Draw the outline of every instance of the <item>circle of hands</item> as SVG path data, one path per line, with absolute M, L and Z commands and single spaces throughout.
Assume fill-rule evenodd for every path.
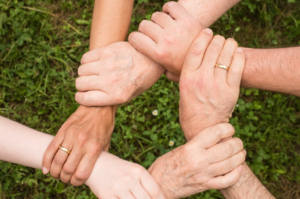
M 245 63 L 245 55 L 234 39 L 226 39 L 221 36 L 213 36 L 211 29 L 206 29 L 181 6 L 174 2 L 169 2 L 163 6 L 163 12 L 157 12 L 152 15 L 151 21 L 144 20 L 140 24 L 138 32 L 130 33 L 129 42 L 118 42 L 105 47 L 87 52 L 83 57 L 78 71 L 79 77 L 76 81 L 77 92 L 75 97 L 77 102 L 83 106 L 92 107 L 111 106 L 106 108 L 96 109 L 84 107 L 89 111 L 89 115 L 83 111 L 74 113 L 62 127 L 47 149 L 43 161 L 43 173 L 50 172 L 53 177 L 76 186 L 86 183 L 98 198 L 136 198 L 140 199 L 181 198 L 211 189 L 223 189 L 233 185 L 240 179 L 246 155 L 241 139 L 231 137 L 235 134 L 234 128 L 228 123 L 238 99 L 240 84 Z M 149 89 L 163 73 L 172 81 L 179 81 L 180 93 L 180 105 L 179 109 L 180 121 L 183 131 L 188 141 L 187 143 L 158 158 L 147 171 L 141 166 L 121 159 L 106 152 L 108 150 L 111 134 L 113 130 L 115 105 L 125 103 Z M 60 145 L 73 152 L 69 155 L 60 150 L 56 150 Z M 229 67 L 229 71 L 216 67 L 216 63 Z

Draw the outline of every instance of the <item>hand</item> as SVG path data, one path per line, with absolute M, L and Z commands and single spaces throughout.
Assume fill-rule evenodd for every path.
M 177 3 L 173 2 L 168 2 L 163 7 L 163 12 L 157 12 L 152 15 L 151 21 L 143 20 L 139 26 L 139 32 L 130 33 L 129 41 L 133 47 L 142 53 L 148 56 L 149 58 L 165 67 L 167 71 L 166 75 L 169 79 L 177 81 L 181 71 L 187 51 L 193 40 L 204 27 L 186 11 L 184 7 Z
M 120 104 L 128 102 L 133 98 L 150 88 L 160 77 L 164 73 L 165 69 L 152 61 L 147 57 L 136 50 L 127 42 L 118 42 L 103 48 L 97 49 L 89 52 L 84 55 L 82 59 L 82 64 L 78 70 L 79 77 L 76 81 L 76 86 L 79 91 L 76 95 L 75 98 L 79 104 L 87 106 L 104 106 Z
M 67 121 L 63 125 L 48 147 L 43 158 L 43 170 L 44 174 L 48 173 L 49 171 L 54 178 L 60 178 L 63 183 L 70 183 L 75 186 L 78 186 L 84 183 L 90 175 L 93 169 L 94 165 L 102 150 L 108 150 L 111 136 L 114 126 L 115 111 L 116 107 L 92 108 L 80 106 L 75 113 L 73 113 Z M 58 149 L 59 145 L 71 151 L 70 155 L 63 151 Z
M 171 199 L 183 198 L 210 189 L 220 189 L 228 187 L 236 183 L 240 179 L 243 164 L 245 160 L 246 152 L 243 148 L 243 144 L 241 140 L 237 138 L 230 139 L 224 142 L 220 143 L 221 140 L 231 137 L 234 133 L 234 128 L 229 124 L 223 123 L 206 129 L 201 132 L 193 139 L 183 146 L 177 148 L 161 157 L 156 160 L 149 170 L 150 173 L 159 184 L 166 198 Z
M 222 36 L 217 36 L 213 37 L 212 31 L 204 30 L 199 35 L 194 41 L 190 48 L 184 63 L 180 79 L 179 89 L 180 87 L 180 122 L 183 130 L 188 140 L 192 139 L 199 131 L 213 125 L 221 123 L 227 123 L 231 117 L 239 96 L 239 92 L 240 84 L 245 63 L 245 56 L 241 48 L 237 48 L 238 46 L 237 42 L 232 39 L 225 40 Z M 221 64 L 230 67 L 228 71 L 214 66 L 217 64 Z
M 148 172 L 142 167 L 136 164 L 129 162 L 123 160 L 113 155 L 103 152 L 100 156 L 90 177 L 86 183 L 92 191 L 98 198 L 111 199 L 164 199 L 164 196 L 158 185 Z

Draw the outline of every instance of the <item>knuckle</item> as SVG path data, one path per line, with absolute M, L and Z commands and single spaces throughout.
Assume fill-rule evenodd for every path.
M 63 172 L 68 175 L 73 174 L 75 171 L 75 167 L 71 166 L 64 166 L 63 168 Z
M 224 170 L 227 172 L 231 171 L 233 168 L 233 166 L 231 165 L 233 165 L 231 160 L 230 159 L 226 159 L 224 162 Z
M 231 59 L 233 55 L 229 52 L 225 51 L 221 53 L 220 56 L 220 60 L 222 61 L 227 60 L 225 61 L 230 60 L 231 60 Z
M 95 156 L 99 154 L 102 150 L 101 146 L 99 144 L 95 144 L 91 147 L 90 152 L 92 155 L 93 156 Z
M 220 138 L 221 136 L 222 138 L 223 133 L 223 129 L 218 126 L 213 126 L 211 130 L 211 131 L 215 136 L 216 137 Z
M 154 55 L 159 59 L 164 59 L 166 57 L 166 53 L 163 51 L 165 50 L 163 50 L 159 48 L 154 51 Z
M 166 45 L 172 45 L 176 43 L 176 40 L 174 36 L 172 35 L 168 35 L 164 37 L 163 40 L 164 41 Z
M 211 43 L 208 49 L 207 50 L 208 53 L 211 54 L 219 54 L 222 48 L 221 45 L 220 45 L 217 43 Z
M 132 168 L 132 169 L 131 173 L 135 175 L 133 176 L 141 176 L 142 174 L 145 170 L 144 168 L 137 164 L 135 164 Z
M 233 154 L 234 150 L 231 144 L 227 143 L 223 143 L 222 150 L 223 153 L 227 156 L 231 156 Z
M 64 163 L 66 159 L 65 155 L 64 155 L 61 153 L 57 153 L 53 161 L 53 163 L 57 165 L 61 165 L 64 164 Z
M 87 173 L 88 172 L 81 171 L 79 171 L 75 173 L 74 176 L 77 181 L 83 182 L 87 180 L 89 176 Z
M 82 133 L 78 135 L 77 140 L 79 146 L 82 147 L 86 144 L 89 139 L 87 134 L 86 133 Z
M 194 43 L 191 48 L 190 53 L 197 56 L 201 55 L 205 52 L 201 49 L 201 44 L 199 43 Z
M 123 182 L 128 183 L 132 183 L 133 182 L 135 178 L 132 174 L 133 173 L 126 173 L 122 175 L 122 178 Z

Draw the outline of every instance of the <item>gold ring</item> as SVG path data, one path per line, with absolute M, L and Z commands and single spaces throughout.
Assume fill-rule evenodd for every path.
M 61 146 L 59 146 L 59 150 L 60 149 L 65 152 L 69 155 L 69 154 L 72 152 L 67 149 Z
M 227 71 L 229 70 L 229 67 L 228 67 L 224 65 L 216 64 L 215 66 L 219 68 L 223 69 Z

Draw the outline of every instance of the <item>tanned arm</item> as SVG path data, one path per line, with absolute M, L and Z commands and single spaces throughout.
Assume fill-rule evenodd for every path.
M 60 178 L 63 182 L 72 184 L 77 186 L 83 184 L 88 178 L 102 150 L 108 150 L 111 136 L 114 126 L 116 106 L 104 107 L 90 107 L 80 106 L 64 124 L 50 144 L 44 155 L 43 164 L 43 170 L 44 174 L 50 172 L 53 177 Z M 115 42 L 125 40 L 128 30 L 132 12 L 133 0 L 96 0 L 95 3 L 92 24 L 90 50 L 102 47 Z M 73 152 L 69 157 L 62 151 L 57 149 L 60 145 Z M 79 153 L 82 157 L 78 157 Z

